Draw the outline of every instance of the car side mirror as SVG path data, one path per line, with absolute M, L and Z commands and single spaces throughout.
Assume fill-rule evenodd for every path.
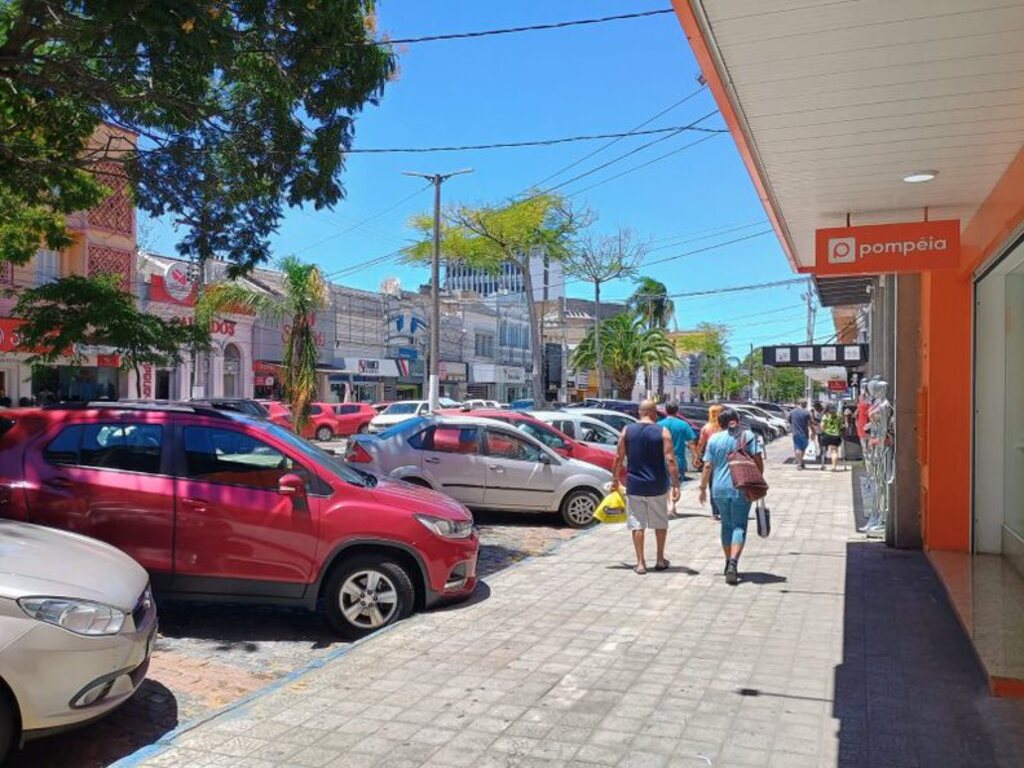
M 278 490 L 279 495 L 296 498 L 304 497 L 307 491 L 305 481 L 298 474 L 290 473 L 282 476 L 279 480 Z
M 546 465 L 551 465 L 552 463 L 550 456 L 545 453 L 542 453 L 539 458 L 539 463 Z

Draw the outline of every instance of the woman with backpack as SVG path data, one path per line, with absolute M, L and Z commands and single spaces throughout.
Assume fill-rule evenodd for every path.
M 713 503 L 719 512 L 721 523 L 721 542 L 726 561 L 724 574 L 726 583 L 733 585 L 738 584 L 738 561 L 743 550 L 747 531 L 751 502 L 745 493 L 734 485 L 729 459 L 730 455 L 745 450 L 762 474 L 764 469 L 762 451 L 754 433 L 740 427 L 740 417 L 734 409 L 726 407 L 719 413 L 718 422 L 721 430 L 710 437 L 705 448 L 699 500 L 701 504 L 707 503 L 709 484 Z

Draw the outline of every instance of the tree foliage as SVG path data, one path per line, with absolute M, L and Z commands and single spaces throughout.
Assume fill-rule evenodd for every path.
M 531 332 L 532 386 L 534 400 L 543 402 L 545 393 L 542 365 L 541 325 L 536 305 L 532 300 L 533 284 L 528 264 L 532 254 L 545 254 L 551 261 L 564 261 L 570 253 L 577 233 L 590 222 L 588 212 L 575 210 L 557 195 L 540 194 L 499 206 L 451 206 L 442 213 L 441 248 L 444 258 L 498 273 L 503 263 L 510 262 L 520 269 L 523 275 Z M 425 214 L 413 217 L 410 224 L 423 238 L 405 250 L 407 258 L 418 263 L 429 262 L 433 253 L 433 215 Z
M 141 367 L 146 364 L 165 366 L 181 364 L 183 350 L 192 345 L 207 347 L 210 342 L 208 325 L 190 325 L 166 320 L 139 310 L 133 296 L 118 287 L 115 278 L 108 276 L 94 277 L 70 276 L 20 292 L 13 314 L 25 321 L 18 329 L 18 349 L 29 353 L 28 365 L 51 364 L 67 357 L 77 365 L 84 357 L 83 347 L 107 347 L 120 356 L 121 368 L 135 372 L 137 389 L 141 397 Z
M 675 315 L 675 304 L 669 296 L 665 284 L 649 276 L 643 276 L 637 282 L 637 286 L 627 302 L 627 307 L 634 312 L 644 318 L 645 324 L 649 327 L 667 328 L 669 323 Z
M 374 0 L 179 0 L 173 4 L 143 0 L 93 0 L 63 4 L 48 0 L 0 0 L 0 207 L 0 257 L 25 263 L 43 240 L 56 249 L 68 244 L 65 215 L 96 206 L 108 192 L 102 171 L 111 160 L 122 164 L 134 188 L 136 205 L 154 216 L 171 215 L 186 231 L 178 251 L 186 257 L 220 257 L 247 268 L 268 258 L 267 237 L 276 229 L 283 207 L 311 203 L 317 208 L 333 205 L 345 195 L 339 179 L 354 133 L 354 116 L 367 102 L 375 103 L 396 67 L 391 49 L 374 41 Z M 102 121 L 138 134 L 139 143 L 96 141 L 96 129 Z
M 316 342 L 315 316 L 327 307 L 329 300 L 329 288 L 319 268 L 291 256 L 281 260 L 279 267 L 284 279 L 284 294 L 257 291 L 233 281 L 210 284 L 205 288 L 196 305 L 197 324 L 209 325 L 209 320 L 223 312 L 252 313 L 274 321 L 287 323 L 282 364 L 282 385 L 291 407 L 296 430 L 301 433 L 309 418 L 311 405 L 318 395 L 318 373 L 319 355 Z
M 595 339 L 595 329 L 600 335 L 600 344 L 603 351 L 603 362 L 613 381 L 620 397 L 631 398 L 638 371 L 645 368 L 658 366 L 671 367 L 679 362 L 673 343 L 663 328 L 647 328 L 642 317 L 633 313 L 623 312 L 599 324 L 596 329 L 591 328 L 573 353 L 570 363 L 575 369 L 593 369 L 597 362 Z
M 682 337 L 677 341 L 676 348 L 680 351 L 697 355 L 700 362 L 700 372 L 698 390 L 702 400 L 707 401 L 718 395 L 723 395 L 730 366 L 727 360 L 728 330 L 725 326 L 702 322 L 697 327 L 695 332 Z

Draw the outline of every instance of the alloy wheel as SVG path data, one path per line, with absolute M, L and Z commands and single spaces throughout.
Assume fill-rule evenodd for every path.
M 594 513 L 598 504 L 597 500 L 591 495 L 587 493 L 578 493 L 567 501 L 565 512 L 570 521 L 579 526 L 585 526 L 594 520 Z
M 395 585 L 386 574 L 373 570 L 363 570 L 352 573 L 346 580 L 339 593 L 340 609 L 347 621 L 361 629 L 370 630 L 379 628 L 390 622 L 398 607 L 399 597 Z

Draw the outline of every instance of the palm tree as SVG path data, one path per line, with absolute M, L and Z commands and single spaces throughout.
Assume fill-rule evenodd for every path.
M 637 281 L 637 286 L 632 295 L 627 301 L 627 307 L 643 318 L 645 325 L 648 329 L 666 329 L 675 314 L 674 302 L 669 298 L 667 287 L 661 282 L 650 277 L 642 277 Z M 658 366 L 658 394 L 660 399 L 664 394 L 664 372 L 662 366 Z M 650 392 L 650 385 L 651 371 L 649 367 L 644 370 L 645 378 L 645 389 Z
M 664 328 L 648 328 L 643 317 L 634 313 L 624 312 L 600 323 L 598 330 L 604 363 L 621 397 L 630 398 L 636 379 L 637 371 L 653 366 L 671 366 L 679 362 L 674 347 Z M 571 364 L 578 369 L 592 369 L 596 364 L 595 331 L 592 327 L 573 353 Z
M 214 283 L 205 288 L 196 306 L 197 320 L 210 319 L 219 312 L 229 311 L 255 314 L 274 321 L 285 323 L 285 342 L 282 364 L 282 385 L 291 406 L 296 432 L 301 433 L 308 420 L 311 404 L 317 397 L 317 383 L 318 351 L 316 341 L 315 316 L 328 306 L 329 288 L 319 268 L 302 262 L 293 255 L 280 260 L 279 268 L 283 275 L 283 292 L 260 292 L 235 282 Z

